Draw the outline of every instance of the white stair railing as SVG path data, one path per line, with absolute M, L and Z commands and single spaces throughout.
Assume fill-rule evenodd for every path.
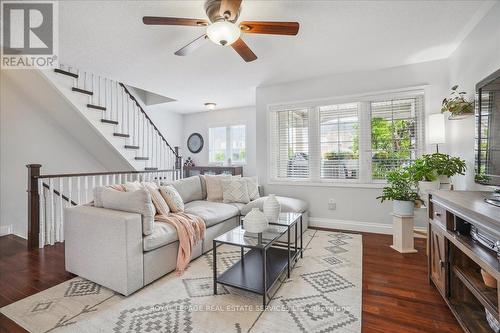
M 104 126 L 114 126 L 113 137 L 124 138 L 124 149 L 135 150 L 135 161 L 144 161 L 144 166 L 146 170 L 165 169 L 180 169 L 181 162 L 177 147 L 172 147 L 152 121 L 136 98 L 123 83 L 89 72 L 78 69 L 71 66 L 61 65 L 55 72 L 68 76 L 74 79 L 72 90 L 76 93 L 88 96 L 88 102 L 86 106 L 90 110 L 101 113 L 101 121 Z

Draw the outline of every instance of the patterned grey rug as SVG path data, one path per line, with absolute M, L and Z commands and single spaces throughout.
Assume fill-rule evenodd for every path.
M 128 297 L 124 297 L 94 283 L 77 277 L 0 309 L 0 312 L 31 332 L 128 332 L 132 333 L 153 332 L 184 333 L 211 332 L 302 332 L 306 333 L 323 332 L 361 332 L 362 252 L 362 235 L 307 230 L 304 241 L 307 245 L 304 257 L 295 266 L 290 279 L 284 278 L 275 288 L 273 297 L 266 311 L 262 311 L 262 299 L 259 295 L 220 285 L 218 295 L 213 296 L 212 255 L 208 253 L 192 262 L 188 270 L 181 277 L 171 273 Z M 222 272 L 239 259 L 239 248 L 224 246 L 218 248 L 218 267 Z

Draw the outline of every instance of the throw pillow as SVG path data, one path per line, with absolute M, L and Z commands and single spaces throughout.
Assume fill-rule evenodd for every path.
M 176 213 L 185 211 L 184 210 L 184 204 L 180 195 L 178 192 L 174 187 L 170 186 L 160 186 L 160 190 L 161 194 L 165 200 L 169 207 L 171 212 Z
M 142 225 L 143 235 L 149 235 L 153 232 L 155 209 L 151 199 L 150 193 L 144 188 L 131 192 L 123 192 L 107 187 L 102 186 L 94 188 L 94 205 L 97 207 L 105 208 L 141 214 L 143 227 Z
M 158 214 L 167 216 L 170 211 L 169 207 L 165 200 L 161 194 L 158 187 L 156 185 L 154 186 L 148 183 L 145 183 L 144 186 L 149 192 L 151 196 L 152 201 L 155 207 Z
M 247 186 L 250 200 L 251 201 L 258 199 L 260 197 L 258 185 L 258 178 L 256 177 L 242 177 L 241 179 L 245 180 L 247 182 Z
M 231 175 L 205 175 L 206 186 L 207 190 L 207 201 L 218 202 L 222 202 L 223 198 L 223 194 L 221 181 L 224 179 L 231 179 Z
M 126 182 L 124 185 L 125 189 L 127 192 L 131 192 L 142 189 L 143 188 L 142 184 L 138 181 L 133 181 L 135 182 Z
M 233 179 L 222 179 L 221 183 L 223 191 L 223 202 L 228 203 L 249 203 L 250 201 L 248 189 L 247 180 L 241 179 L 231 178 Z

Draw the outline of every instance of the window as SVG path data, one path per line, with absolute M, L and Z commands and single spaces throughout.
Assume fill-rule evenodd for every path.
M 272 162 L 274 166 L 273 170 L 275 178 L 309 178 L 309 121 L 307 109 L 292 110 L 280 111 L 273 114 L 274 118 L 272 122 L 276 125 L 272 134 L 272 148 L 274 153 Z
M 280 106 L 272 107 L 270 111 L 270 171 L 272 181 L 300 180 L 314 182 L 353 182 L 368 183 L 384 180 L 388 172 L 401 165 L 408 164 L 417 157 L 420 152 L 423 129 L 423 91 L 415 91 L 385 96 L 374 96 L 342 103 L 326 103 L 295 107 Z
M 233 125 L 235 126 L 217 127 L 209 128 L 209 163 L 225 163 L 230 158 L 232 163 L 237 164 L 246 164 L 246 125 Z

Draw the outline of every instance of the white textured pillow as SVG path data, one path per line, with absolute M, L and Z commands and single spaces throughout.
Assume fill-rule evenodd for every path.
M 241 179 L 246 181 L 250 200 L 251 201 L 258 199 L 260 197 L 258 185 L 258 178 L 256 177 L 242 177 Z
M 142 189 L 143 187 L 143 185 L 138 181 L 134 181 L 136 182 L 126 182 L 124 185 L 125 189 L 127 192 L 131 192 Z
M 161 215 L 166 215 L 170 212 L 170 208 L 161 194 L 158 187 L 155 183 L 154 186 L 149 183 L 144 183 L 144 187 L 148 190 L 151 196 L 152 201 L 155 207 L 157 212 Z
M 207 201 L 218 202 L 222 202 L 223 198 L 223 194 L 221 181 L 224 179 L 231 179 L 232 175 L 205 175 L 206 186 L 207 194 Z
M 184 210 L 184 204 L 182 199 L 180 195 L 176 189 L 172 186 L 160 186 L 160 192 L 163 197 L 168 205 L 170 209 L 173 213 L 183 212 Z
M 141 214 L 143 227 L 142 227 L 144 235 L 149 235 L 153 232 L 155 209 L 152 202 L 150 193 L 144 188 L 131 192 L 121 192 L 108 187 L 101 186 L 94 188 L 94 205 L 98 207 L 111 209 Z
M 240 179 L 233 178 L 231 179 L 222 179 L 221 183 L 223 191 L 223 202 L 228 203 L 234 202 L 235 203 L 249 203 L 250 199 L 248 191 L 248 184 L 247 186 L 248 181 L 240 178 Z

